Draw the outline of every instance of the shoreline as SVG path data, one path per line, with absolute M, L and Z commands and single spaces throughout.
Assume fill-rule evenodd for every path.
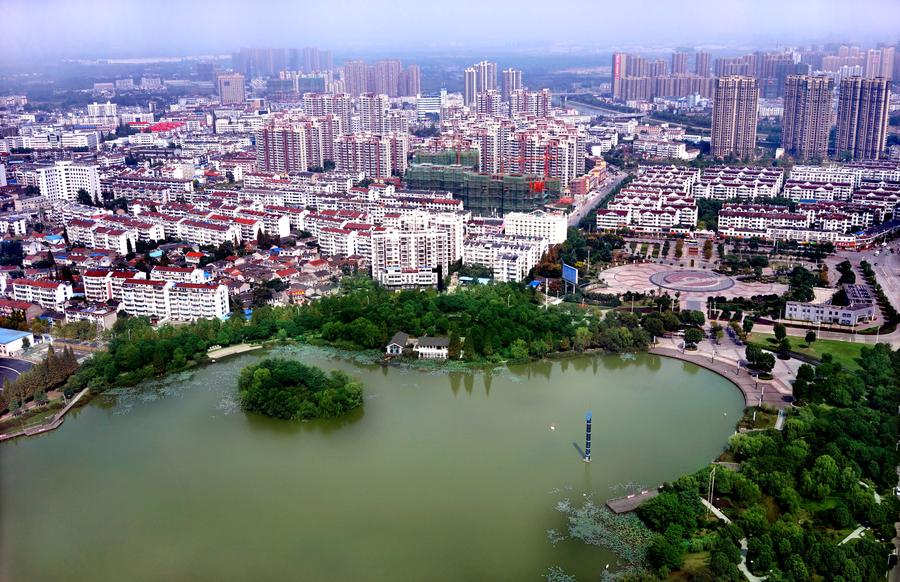
M 794 400 L 789 386 L 782 380 L 776 377 L 769 381 L 759 381 L 754 378 L 745 370 L 742 374 L 735 364 L 726 364 L 723 360 L 711 361 L 703 356 L 681 352 L 672 348 L 660 347 L 653 347 L 646 353 L 688 362 L 713 372 L 729 381 L 744 395 L 745 407 L 749 408 L 760 404 L 766 404 L 780 409 L 791 407 Z M 769 391 L 764 390 L 767 385 L 771 387 Z M 777 385 L 781 384 L 781 390 Z

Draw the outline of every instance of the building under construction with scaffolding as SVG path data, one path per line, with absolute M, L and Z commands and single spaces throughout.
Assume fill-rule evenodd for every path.
M 437 151 L 418 150 L 414 153 L 413 160 L 413 164 L 429 164 L 445 166 L 454 165 L 458 165 L 468 169 L 477 170 L 479 162 L 479 152 L 475 149 L 465 149 L 455 148 L 453 149 L 444 149 Z
M 404 181 L 407 188 L 415 190 L 442 190 L 452 192 L 455 198 L 461 199 L 466 209 L 478 216 L 500 216 L 508 212 L 528 212 L 540 208 L 559 197 L 561 190 L 559 180 L 535 175 L 479 173 L 461 165 L 441 165 L 425 163 L 411 165 L 406 172 Z

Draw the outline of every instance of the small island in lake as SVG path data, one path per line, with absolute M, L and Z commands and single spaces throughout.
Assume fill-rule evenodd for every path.
M 340 371 L 325 372 L 319 368 L 284 358 L 268 358 L 242 369 L 238 382 L 240 401 L 242 409 L 275 418 L 294 420 L 338 417 L 362 405 L 362 385 Z

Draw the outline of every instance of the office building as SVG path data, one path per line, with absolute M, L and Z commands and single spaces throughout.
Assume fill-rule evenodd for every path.
M 855 76 L 842 79 L 840 86 L 836 151 L 838 157 L 848 156 L 856 160 L 878 159 L 885 148 L 889 113 L 888 106 L 890 95 L 890 85 L 888 80 L 883 78 L 868 79 Z
M 756 78 L 735 75 L 716 79 L 713 105 L 711 139 L 711 154 L 715 157 L 733 156 L 739 158 L 750 158 L 755 153 L 757 116 L 759 93 Z
M 245 100 L 244 76 L 236 72 L 231 74 L 222 74 L 218 76 L 217 81 L 218 92 L 222 105 L 233 104 L 243 104 Z
M 798 159 L 825 158 L 828 152 L 828 138 L 831 125 L 833 80 L 828 77 L 815 77 L 804 75 L 792 75 L 787 77 L 785 88 L 782 146 L 788 154 Z

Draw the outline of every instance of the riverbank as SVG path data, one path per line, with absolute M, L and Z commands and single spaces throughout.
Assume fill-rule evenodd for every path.
M 58 413 L 52 417 L 50 421 L 36 426 L 31 426 L 10 434 L 0 434 L 0 442 L 13 439 L 22 436 L 32 436 L 54 430 L 62 424 L 66 415 L 82 398 L 90 390 L 86 388 L 80 392 Z

